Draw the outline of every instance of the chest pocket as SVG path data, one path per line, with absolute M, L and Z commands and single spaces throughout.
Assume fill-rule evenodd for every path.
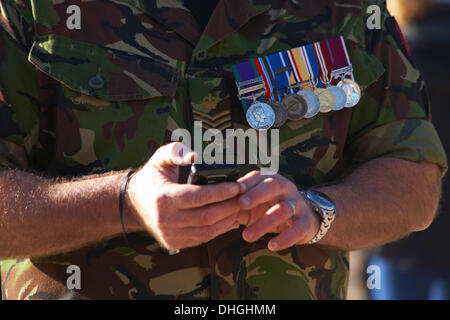
M 57 36 L 49 36 L 44 41 L 34 42 L 29 57 L 30 62 L 36 65 L 40 70 L 69 87 L 84 94 L 101 99 L 112 101 L 144 99 L 163 96 L 174 96 L 178 80 L 177 70 L 154 59 L 86 43 L 73 41 Z
M 44 76 L 38 77 L 42 100 L 47 112 L 42 112 L 41 129 L 41 145 L 45 146 L 45 152 L 49 152 L 49 162 L 41 164 L 49 173 L 59 175 L 88 174 L 106 170 L 118 170 L 142 165 L 163 142 L 166 135 L 169 114 L 173 105 L 179 79 L 179 73 L 177 69 L 158 60 L 89 43 L 73 41 L 60 36 L 50 35 L 41 38 L 33 44 L 29 54 L 29 59 Z

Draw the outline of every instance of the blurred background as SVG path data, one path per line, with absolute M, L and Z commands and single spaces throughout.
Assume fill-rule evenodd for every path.
M 355 251 L 350 254 L 350 277 L 348 299 L 353 300 L 371 299 L 376 300 L 450 300 L 450 240 L 446 233 L 450 225 L 450 184 L 446 178 L 443 185 L 443 196 L 439 213 L 432 225 L 427 230 L 417 233 L 397 242 L 375 249 L 364 251 Z M 448 155 L 450 148 L 450 0 L 387 0 L 388 10 L 397 20 L 402 30 L 414 61 L 424 77 L 430 98 L 432 119 L 441 138 Z M 374 273 L 367 274 L 367 266 L 378 266 L 380 273 L 379 289 L 368 289 L 367 282 L 368 276 Z

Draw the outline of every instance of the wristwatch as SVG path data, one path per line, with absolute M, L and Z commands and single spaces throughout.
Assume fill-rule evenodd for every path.
M 302 190 L 301 193 L 310 207 L 314 212 L 318 214 L 321 219 L 321 224 L 319 230 L 313 239 L 306 244 L 313 244 L 317 242 L 323 238 L 329 230 L 332 223 L 335 218 L 336 212 L 335 206 L 332 200 L 327 196 L 323 193 L 315 190 Z

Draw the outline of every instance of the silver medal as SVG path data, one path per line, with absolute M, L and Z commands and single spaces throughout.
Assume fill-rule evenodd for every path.
M 304 118 L 311 118 L 318 114 L 320 110 L 320 103 L 319 99 L 312 90 L 306 90 L 302 89 L 297 92 L 297 94 L 301 96 L 306 100 L 308 108 Z
M 332 92 L 335 97 L 335 106 L 333 109 L 333 111 L 338 111 L 343 109 L 346 105 L 347 101 L 347 97 L 345 92 L 341 87 L 333 86 L 328 86 L 327 89 Z
M 346 107 L 349 108 L 353 107 L 357 105 L 361 97 L 361 91 L 359 85 L 354 81 L 350 79 L 344 79 L 339 82 L 337 86 L 342 88 L 346 94 L 347 100 Z
M 248 122 L 251 127 L 257 130 L 267 130 L 273 126 L 275 122 L 275 113 L 271 106 L 265 103 L 260 102 L 256 102 L 249 107 L 247 111 L 246 116 Z

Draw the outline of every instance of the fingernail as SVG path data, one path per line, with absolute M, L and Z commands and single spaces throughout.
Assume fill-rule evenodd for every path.
M 270 241 L 272 242 L 269 242 L 269 249 L 273 251 L 277 250 L 278 246 L 278 243 L 274 241 Z
M 249 241 L 252 241 L 253 239 L 253 233 L 251 231 L 245 230 L 244 233 L 244 238 Z
M 251 202 L 249 198 L 244 196 L 245 197 L 241 197 L 240 200 L 240 201 L 244 206 L 249 207 L 251 203 Z

